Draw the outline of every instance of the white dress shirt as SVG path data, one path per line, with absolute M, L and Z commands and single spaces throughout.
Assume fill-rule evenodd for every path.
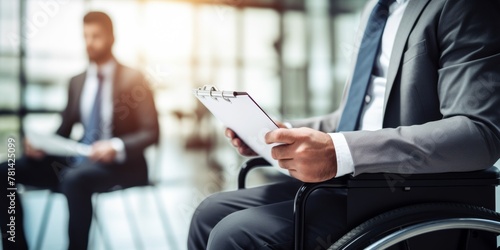
M 376 74 L 371 76 L 371 81 L 368 86 L 367 93 L 365 97 L 365 101 L 360 118 L 359 129 L 372 131 L 382 129 L 383 117 L 383 109 L 387 78 L 387 74 L 393 45 L 396 37 L 396 33 L 400 24 L 409 0 L 396 0 L 389 8 L 389 14 L 387 22 L 383 32 L 380 49 L 374 66 Z M 337 162 L 337 177 L 352 173 L 354 172 L 354 165 L 352 156 L 349 147 L 343 134 L 341 133 L 330 133 L 336 150 Z
M 84 84 L 81 95 L 80 106 L 81 120 L 83 124 L 88 124 L 91 114 L 98 88 L 98 80 L 97 75 L 99 71 L 103 76 L 101 111 L 101 124 L 102 130 L 100 136 L 100 140 L 110 140 L 114 149 L 118 152 L 114 161 L 121 163 L 125 161 L 126 157 L 124 144 L 122 140 L 116 137 L 112 138 L 112 134 L 113 100 L 113 84 L 114 76 L 117 65 L 115 60 L 111 59 L 99 68 L 95 63 L 91 62 L 88 67 Z

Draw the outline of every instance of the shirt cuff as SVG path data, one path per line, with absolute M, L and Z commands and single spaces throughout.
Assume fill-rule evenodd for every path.
M 335 177 L 339 177 L 344 175 L 354 173 L 354 167 L 353 158 L 344 135 L 341 133 L 329 133 L 333 141 L 336 153 L 337 165 L 337 173 Z
M 116 151 L 115 162 L 120 163 L 121 163 L 125 162 L 126 158 L 125 146 L 124 143 L 120 138 L 115 137 L 111 139 L 110 140 L 112 146 L 115 150 Z

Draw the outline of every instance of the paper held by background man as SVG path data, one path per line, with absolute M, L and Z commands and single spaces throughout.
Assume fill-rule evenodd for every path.
M 27 133 L 27 137 L 33 147 L 43 151 L 47 154 L 57 156 L 90 156 L 91 146 L 89 145 L 83 144 L 71 139 L 66 138 L 55 134 L 44 134 L 37 132 L 32 131 Z

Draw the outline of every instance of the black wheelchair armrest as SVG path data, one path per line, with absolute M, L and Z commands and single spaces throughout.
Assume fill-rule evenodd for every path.
M 422 174 L 407 174 L 385 173 L 371 173 L 363 174 L 350 178 L 349 187 L 367 187 L 371 188 L 378 187 L 386 187 L 395 188 L 431 186 L 435 187 L 452 186 L 459 186 L 500 185 L 500 172 L 498 168 L 494 166 L 483 170 L 467 172 L 454 172 L 444 173 Z
M 245 189 L 246 185 L 246 178 L 249 172 L 253 169 L 260 167 L 271 167 L 272 165 L 266 160 L 263 158 L 259 157 L 257 158 L 253 158 L 249 160 L 248 160 L 241 166 L 238 177 L 238 189 Z

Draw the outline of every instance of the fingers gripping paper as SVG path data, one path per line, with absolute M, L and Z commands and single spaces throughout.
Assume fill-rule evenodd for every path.
M 288 171 L 279 167 L 278 162 L 271 157 L 271 148 L 279 144 L 265 144 L 265 135 L 270 131 L 277 129 L 278 127 L 272 120 L 251 97 L 248 93 L 244 92 L 226 91 L 217 91 L 215 87 L 208 89 L 205 87 L 202 89 L 193 90 L 196 96 L 218 120 L 220 120 L 223 124 L 237 133 L 240 138 L 251 148 L 261 156 L 282 172 L 288 175 Z

